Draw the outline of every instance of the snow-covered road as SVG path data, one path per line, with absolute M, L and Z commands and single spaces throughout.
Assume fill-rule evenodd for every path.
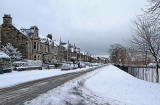
M 92 72 L 78 78 L 70 81 L 59 87 L 50 91 L 45 94 L 43 94 L 40 96 L 29 102 L 24 103 L 27 105 L 80 105 L 131 105 L 160 105 L 160 84 L 148 82 L 141 80 L 137 79 L 134 77 L 111 65 L 104 67 Z
M 0 74 L 0 88 L 4 88 L 16 85 L 27 82 L 40 79 L 50 77 L 64 74 L 73 72 L 77 72 L 87 70 L 88 68 L 92 68 L 90 67 L 85 67 L 87 68 L 78 69 L 74 70 L 62 71 L 59 69 L 50 69 L 38 70 L 22 71 L 23 72 L 14 71 L 11 73 Z

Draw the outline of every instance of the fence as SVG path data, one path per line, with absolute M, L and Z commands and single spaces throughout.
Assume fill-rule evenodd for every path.
M 132 75 L 138 78 L 139 79 L 146 80 L 144 81 L 156 82 L 156 78 L 157 76 L 156 72 L 156 68 L 150 68 L 152 67 L 146 68 L 140 68 L 132 67 L 128 67 L 128 68 L 127 72 Z M 160 74 L 160 69 L 159 72 Z

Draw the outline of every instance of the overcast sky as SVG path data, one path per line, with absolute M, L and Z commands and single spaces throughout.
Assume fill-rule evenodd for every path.
M 103 55 L 107 54 L 110 45 L 116 43 L 127 44 L 127 40 L 131 38 L 131 31 L 132 21 L 135 19 L 136 15 L 141 14 L 141 8 L 145 8 L 147 4 L 146 1 L 148 0 L 0 0 L 0 23 L 2 23 L 2 18 L 5 13 L 10 14 L 13 18 L 13 23 L 16 27 L 23 28 L 28 28 L 34 25 L 38 26 L 40 30 L 40 36 L 45 37 L 48 33 L 52 33 L 55 40 L 60 38 L 64 41 L 70 40 L 70 42 L 75 44 L 82 49 L 90 51 L 92 54 Z

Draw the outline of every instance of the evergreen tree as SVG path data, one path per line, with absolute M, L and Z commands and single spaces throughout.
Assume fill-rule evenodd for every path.
M 9 57 L 10 55 L 11 60 L 13 61 L 21 59 L 22 55 L 21 57 L 21 53 L 16 49 L 18 48 L 13 47 L 11 43 L 9 43 L 1 49 L 3 50 L 1 51 L 5 52 Z

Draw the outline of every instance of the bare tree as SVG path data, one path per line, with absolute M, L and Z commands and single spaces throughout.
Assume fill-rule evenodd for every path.
M 156 71 L 157 75 L 156 82 L 159 82 L 159 71 L 158 73 L 159 63 L 160 47 L 160 25 L 158 21 L 154 22 L 147 17 L 147 15 L 143 15 L 145 16 L 139 16 L 137 20 L 136 22 L 135 20 L 136 30 L 136 34 L 133 38 L 132 42 L 135 46 L 136 45 L 137 50 L 144 52 L 146 52 L 152 55 L 154 59 L 154 60 L 156 63 Z
M 110 59 L 112 63 L 116 64 L 120 65 L 119 64 L 123 65 L 128 63 L 129 58 L 127 57 L 129 57 L 128 54 L 127 49 L 121 45 L 119 44 L 113 44 L 112 46 L 111 44 L 110 53 Z
M 150 20 L 155 21 L 159 20 L 158 21 L 160 20 L 160 0 L 148 0 L 150 3 L 150 5 L 148 9 L 146 9 L 148 10 L 144 12 L 150 15 L 150 18 L 149 16 Z
M 158 10 L 160 7 L 160 0 L 149 0 L 151 3 L 151 8 L 149 8 L 149 10 L 150 12 L 154 12 Z
M 111 46 L 109 50 L 110 54 L 110 58 L 111 62 L 115 64 L 119 64 L 119 51 L 122 47 L 122 46 L 118 44 L 115 44 L 111 45 Z

